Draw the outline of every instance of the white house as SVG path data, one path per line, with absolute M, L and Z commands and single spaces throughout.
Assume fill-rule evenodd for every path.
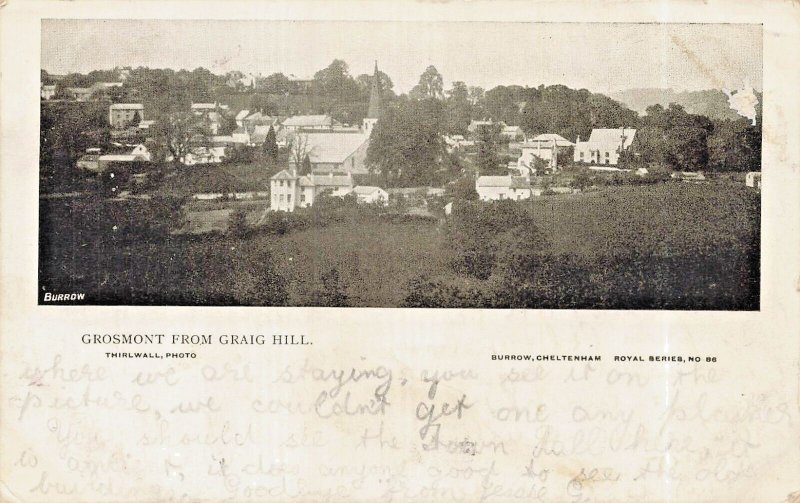
M 350 193 L 353 189 L 353 183 L 351 174 L 339 175 L 334 173 L 322 174 L 299 175 L 293 170 L 282 170 L 270 179 L 271 198 L 270 207 L 272 211 L 286 211 L 291 212 L 298 208 L 304 208 L 313 205 L 316 198 L 322 194 L 340 195 L 339 192 Z
M 761 189 L 761 172 L 748 172 L 745 178 L 745 182 L 748 187 L 752 187 L 754 188 Z
M 507 140 L 512 141 L 524 140 L 525 136 L 524 132 L 520 126 L 504 126 L 500 132 L 500 136 Z
M 179 159 L 181 163 L 187 166 L 191 166 L 199 164 L 213 164 L 222 162 L 225 158 L 226 154 L 226 146 L 195 146 L 190 148 L 183 158 Z M 168 163 L 174 160 L 172 155 L 168 154 L 165 159 Z
M 151 154 L 147 148 L 144 144 L 137 144 L 128 154 L 140 157 L 144 160 L 149 162 L 151 159 Z
M 506 199 L 517 200 L 529 199 L 532 195 L 532 189 L 528 180 L 525 177 L 507 176 L 480 176 L 476 181 L 476 190 L 479 196 L 480 200 L 485 201 L 502 200 Z
M 388 193 L 380 187 L 370 186 L 356 186 L 351 193 L 356 196 L 358 203 L 374 203 L 384 205 L 388 204 Z
M 41 99 L 48 100 L 52 99 L 56 93 L 56 85 L 41 85 L 40 91 L 40 95 Z
M 234 143 L 245 145 L 251 145 L 251 138 L 250 134 L 246 128 L 241 126 L 234 130 L 231 136 Z
M 619 128 L 615 129 L 593 129 L 588 141 L 581 141 L 579 136 L 575 144 L 574 157 L 574 162 L 579 163 L 605 165 L 616 165 L 622 152 L 630 148 L 634 140 L 636 130 L 629 128 Z
M 559 152 L 567 148 L 573 147 L 576 145 L 557 134 L 540 134 L 519 145 L 521 153 L 516 165 L 523 167 L 528 168 L 535 174 L 535 159 L 538 158 L 548 163 L 550 170 L 557 170 L 557 165 Z

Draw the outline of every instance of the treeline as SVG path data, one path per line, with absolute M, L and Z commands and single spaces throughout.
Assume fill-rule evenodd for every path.
M 503 201 L 489 203 L 462 201 L 454 207 L 448 228 L 447 251 L 450 255 L 450 269 L 437 276 L 418 277 L 407 286 L 406 307 L 461 307 L 637 309 L 757 309 L 759 300 L 759 197 L 741 187 L 688 186 L 684 184 L 665 184 L 603 202 L 604 214 L 594 216 L 585 225 L 606 238 L 565 250 L 551 241 L 559 237 L 543 231 L 545 223 L 535 206 Z

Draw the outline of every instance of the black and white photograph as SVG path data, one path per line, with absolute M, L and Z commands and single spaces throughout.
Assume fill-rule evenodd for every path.
M 756 311 L 760 309 L 762 92 L 762 25 L 750 24 L 212 20 L 46 19 L 41 24 L 38 305 L 256 306 Z

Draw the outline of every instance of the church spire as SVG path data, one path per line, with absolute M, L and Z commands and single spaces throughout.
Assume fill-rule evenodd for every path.
M 370 96 L 367 118 L 374 119 L 379 119 L 382 109 L 380 86 L 380 80 L 377 62 L 375 60 L 375 65 Z

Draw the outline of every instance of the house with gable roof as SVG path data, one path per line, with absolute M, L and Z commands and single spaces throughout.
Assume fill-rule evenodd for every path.
M 534 194 L 528 177 L 507 175 L 505 176 L 481 176 L 477 178 L 475 188 L 481 201 L 490 201 L 510 199 L 511 200 L 523 200 L 528 199 Z
M 592 130 L 588 141 L 581 141 L 579 136 L 576 141 L 573 161 L 577 163 L 614 166 L 618 164 L 620 154 L 624 151 L 630 148 L 633 143 L 636 132 L 636 130 L 631 128 L 618 128 L 610 129 L 603 128 Z
M 559 153 L 569 148 L 574 147 L 574 144 L 557 134 L 540 134 L 519 145 L 521 153 L 516 165 L 531 170 L 535 175 L 535 159 L 537 158 L 547 162 L 550 170 L 554 171 L 557 167 Z
M 288 130 L 293 131 L 304 129 L 313 129 L 328 130 L 332 129 L 336 125 L 340 124 L 331 117 L 327 115 L 297 115 L 290 117 L 283 121 L 282 126 Z
M 298 208 L 305 208 L 313 205 L 315 200 L 323 193 L 333 194 L 350 193 L 353 189 L 353 182 L 351 174 L 341 175 L 332 173 L 324 174 L 318 174 L 298 175 L 295 170 L 282 170 L 270 179 L 270 210 L 275 211 L 284 211 L 291 212 Z

